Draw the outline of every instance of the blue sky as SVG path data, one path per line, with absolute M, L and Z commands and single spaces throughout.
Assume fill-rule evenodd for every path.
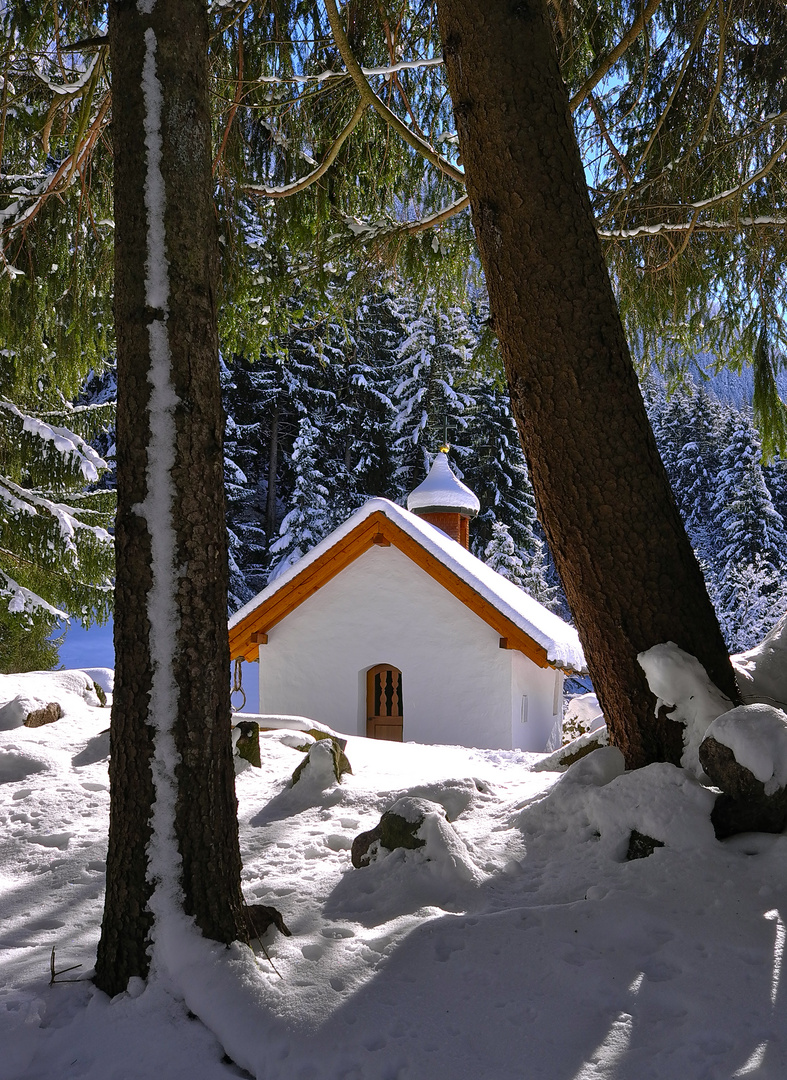
M 72 622 L 60 651 L 60 663 L 64 668 L 107 667 L 114 668 L 113 624 L 111 619 L 105 626 L 91 626 L 86 629 L 76 621 Z M 247 699 L 243 711 L 256 712 L 259 707 L 258 665 L 244 663 L 242 670 L 243 684 Z M 239 705 L 238 701 L 233 698 L 233 705 Z

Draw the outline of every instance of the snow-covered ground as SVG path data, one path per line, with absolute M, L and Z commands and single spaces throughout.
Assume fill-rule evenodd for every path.
M 245 768 L 237 777 L 245 897 L 280 908 L 292 937 L 271 930 L 265 940 L 271 962 L 258 950 L 254 1006 L 226 981 L 201 1001 L 200 1015 L 217 1030 L 226 1030 L 233 1014 L 244 1016 L 243 1053 L 261 1080 L 729 1080 L 739 1077 L 780 1080 L 787 1076 L 787 987 L 783 986 L 787 863 L 787 836 L 747 835 L 719 844 L 708 821 L 713 795 L 683 771 L 664 764 L 623 775 L 619 751 L 605 746 L 561 775 L 531 769 L 539 755 L 349 739 L 347 753 L 354 771 L 340 785 L 288 784 L 303 755 L 282 732 L 263 738 L 262 769 Z M 110 685 L 110 672 L 0 676 L 0 706 L 18 697 L 62 703 L 64 717 L 39 729 L 21 727 L 22 705 L 0 710 L 0 1072 L 1 1080 L 150 1080 L 217 1080 L 245 1075 L 163 975 L 110 1001 L 89 982 L 101 920 L 108 809 L 108 709 L 99 706 L 91 679 Z M 441 804 L 451 821 L 431 817 L 424 849 L 394 852 L 359 870 L 350 865 L 350 842 L 405 792 Z M 646 859 L 624 861 L 632 827 L 665 843 Z M 57 970 L 80 966 L 49 985 L 52 948 Z

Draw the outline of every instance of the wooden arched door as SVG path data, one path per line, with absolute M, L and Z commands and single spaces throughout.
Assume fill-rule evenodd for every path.
M 402 676 L 400 670 L 387 664 L 380 664 L 367 671 L 367 737 L 392 741 L 403 741 Z

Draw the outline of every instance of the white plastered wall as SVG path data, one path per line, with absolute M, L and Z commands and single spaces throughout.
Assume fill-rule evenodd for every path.
M 556 727 L 562 726 L 563 672 L 550 668 L 540 668 L 520 652 L 512 652 L 512 693 L 511 744 L 513 748 L 540 751 L 546 749 Z
M 555 671 L 541 670 L 517 652 L 499 649 L 499 634 L 394 547 L 372 547 L 269 631 L 267 645 L 260 646 L 260 712 L 306 715 L 348 735 L 364 735 L 366 728 L 366 671 L 383 662 L 401 669 L 405 741 L 497 748 L 544 750 L 551 726 Z M 532 722 L 515 727 L 511 718 L 524 693 L 532 694 Z

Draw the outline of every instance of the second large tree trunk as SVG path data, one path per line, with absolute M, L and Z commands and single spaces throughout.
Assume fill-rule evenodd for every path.
M 115 218 L 115 305 L 118 369 L 118 506 L 116 536 L 117 573 L 115 619 L 116 678 L 111 731 L 111 813 L 106 902 L 96 968 L 96 983 L 110 994 L 124 990 L 131 976 L 145 976 L 161 920 L 192 917 L 205 936 L 227 943 L 243 935 L 239 845 L 230 730 L 226 531 L 224 514 L 221 407 L 215 303 L 217 240 L 212 194 L 207 74 L 208 24 L 205 0 L 113 0 L 108 8 L 112 67 Z
M 493 323 L 504 359 L 513 408 L 528 463 L 539 515 L 564 586 L 613 743 L 620 747 L 630 768 L 661 760 L 679 762 L 682 750 L 681 732 L 674 722 L 654 716 L 654 703 L 636 654 L 660 642 L 672 641 L 699 659 L 716 685 L 735 702 L 737 695 L 733 672 L 702 575 L 684 529 L 649 424 L 595 229 L 583 170 L 543 0 L 438 0 L 440 27 L 476 235 L 488 285 Z

